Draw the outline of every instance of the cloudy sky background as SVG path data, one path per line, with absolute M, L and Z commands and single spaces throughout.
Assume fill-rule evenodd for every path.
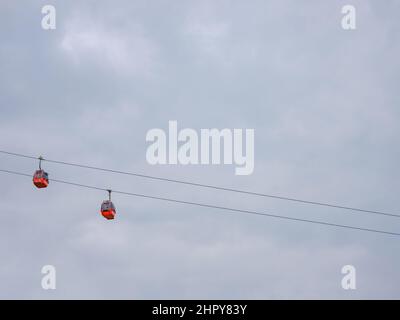
M 398 201 L 400 182 L 399 162 L 400 114 L 398 89 L 400 65 L 400 3 L 396 1 L 281 1 L 17 1 L 0 1 L 0 149 L 56 159 L 281 195 L 400 213 Z M 99 215 L 99 206 L 107 194 L 53 183 L 47 190 L 35 190 L 28 178 L 1 174 L 0 273 L 0 298 L 47 299 L 74 298 L 254 298 L 259 299 L 282 298 L 400 298 L 400 275 L 399 238 L 388 236 L 232 213 L 115 195 L 118 217 L 110 223 Z M 71 168 L 44 163 L 51 177 L 104 187 L 285 215 L 400 232 L 400 220 L 214 191 Z M 179 128 L 255 128 L 255 170 L 251 176 L 234 176 L 234 166 L 152 166 L 146 163 L 146 132 L 153 128 L 167 129 L 169 120 L 177 120 Z M 37 167 L 36 161 L 0 155 L 0 168 L 32 173 Z M 341 7 L 351 3 L 357 7 L 357 31 L 344 31 L 341 27 Z M 57 30 L 46 31 L 41 28 L 41 7 L 48 3 L 57 8 Z M 349 263 L 357 268 L 357 290 L 347 291 L 341 288 L 341 267 Z M 57 290 L 41 289 L 41 267 L 49 263 L 57 268 Z

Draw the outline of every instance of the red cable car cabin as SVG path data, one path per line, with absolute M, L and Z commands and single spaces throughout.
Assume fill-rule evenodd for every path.
M 33 184 L 38 188 L 46 188 L 48 185 L 49 184 L 48 173 L 47 173 L 43 170 L 37 170 L 34 175 L 33 178 Z
M 114 219 L 116 213 L 116 209 L 113 203 L 109 200 L 104 200 L 101 206 L 101 213 L 106 219 L 110 220 Z

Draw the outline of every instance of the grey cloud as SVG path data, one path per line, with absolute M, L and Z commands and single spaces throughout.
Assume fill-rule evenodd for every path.
M 1 1 L 0 56 L 0 148 L 58 159 L 259 191 L 396 212 L 399 184 L 399 101 L 397 86 L 399 79 L 399 26 L 397 1 L 353 1 L 358 13 L 358 29 L 352 33 L 340 29 L 340 8 L 346 1 L 253 1 L 249 2 L 213 1 L 121 1 L 116 2 L 96 1 L 52 1 L 57 9 L 57 30 L 47 32 L 40 28 L 40 9 L 47 1 Z M 47 190 L 34 190 L 29 179 L 2 174 L 1 197 L 4 208 L 0 230 L 0 298 L 339 298 L 399 298 L 398 280 L 400 263 L 396 238 L 234 214 L 121 196 L 115 196 L 118 212 L 117 220 L 109 224 L 99 216 L 99 206 L 106 194 L 54 184 Z M 146 133 L 151 128 L 167 128 L 168 120 L 177 120 L 180 128 L 254 128 L 256 136 L 255 173 L 246 177 L 234 176 L 233 166 L 155 167 L 145 163 Z M 51 177 L 125 190 L 289 215 L 398 231 L 397 220 L 250 197 L 244 197 L 46 164 Z M 354 263 L 358 273 L 358 290 L 349 292 L 340 289 L 341 266 Z M 58 289 L 52 292 L 42 290 L 40 268 L 47 263 L 57 267 Z M 38 166 L 35 162 L 1 155 L 1 167 L 31 173 Z

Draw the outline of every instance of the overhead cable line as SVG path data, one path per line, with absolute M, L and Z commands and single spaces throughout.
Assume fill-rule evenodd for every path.
M 400 214 L 397 214 L 388 212 L 351 207 L 337 204 L 306 200 L 295 198 L 270 194 L 255 192 L 239 189 L 224 187 L 213 185 L 194 182 L 190 181 L 167 178 L 139 173 L 129 172 L 104 168 L 100 167 L 62 161 L 56 160 L 46 159 L 42 157 L 41 160 L 51 163 L 88 169 L 112 173 L 132 176 L 149 179 L 186 185 L 217 190 L 237 193 L 270 198 L 312 205 L 321 206 L 345 210 L 355 213 L 366 213 L 386 216 L 400 218 Z M 40 158 L 23 154 L 0 150 L 0 153 L 8 155 L 36 160 Z
M 112 192 L 116 194 L 145 198 L 173 203 L 177 203 L 182 204 L 207 208 L 215 209 L 239 213 L 248 214 L 272 218 L 288 220 L 297 222 L 301 222 L 321 225 L 333 227 L 349 229 L 368 232 L 390 235 L 396 236 L 400 236 L 400 233 L 354 226 L 332 223 L 316 220 L 305 219 L 267 213 L 256 211 L 245 210 L 229 207 L 213 205 L 204 203 L 194 202 L 170 198 L 161 197 L 144 194 L 114 190 L 78 183 L 55 179 L 49 181 L 63 184 L 102 191 Z M 32 178 L 30 174 L 2 169 L 0 169 L 0 172 Z

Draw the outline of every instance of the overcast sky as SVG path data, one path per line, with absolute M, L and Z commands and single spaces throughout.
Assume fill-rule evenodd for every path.
M 0 149 L 55 159 L 299 198 L 400 213 L 399 197 L 400 181 L 400 109 L 399 105 L 400 45 L 400 3 L 396 1 L 263 1 L 26 1 L 2 0 L 0 4 Z M 118 215 L 113 222 L 100 217 L 99 208 L 107 193 L 51 183 L 47 190 L 35 190 L 29 178 L 1 174 L 0 271 L 0 298 L 46 299 L 75 298 L 171 298 L 301 298 L 400 298 L 400 274 L 399 237 L 389 236 L 193 207 L 119 195 L 113 196 Z M 50 177 L 103 187 L 284 215 L 400 232 L 399 219 L 213 191 L 44 163 Z M 167 129 L 169 120 L 177 120 L 179 128 L 250 128 L 255 130 L 255 169 L 251 176 L 236 176 L 232 165 L 152 166 L 146 162 L 146 133 L 153 128 Z M 37 161 L 0 155 L 0 168 L 34 174 Z M 357 30 L 346 31 L 341 28 L 341 7 L 346 4 L 355 5 L 357 12 Z M 41 267 L 54 264 L 57 271 L 57 290 L 42 290 Z M 53 4 L 57 11 L 56 30 L 43 30 L 41 8 L 47 4 Z M 356 267 L 357 290 L 343 290 L 341 268 L 349 264 Z

